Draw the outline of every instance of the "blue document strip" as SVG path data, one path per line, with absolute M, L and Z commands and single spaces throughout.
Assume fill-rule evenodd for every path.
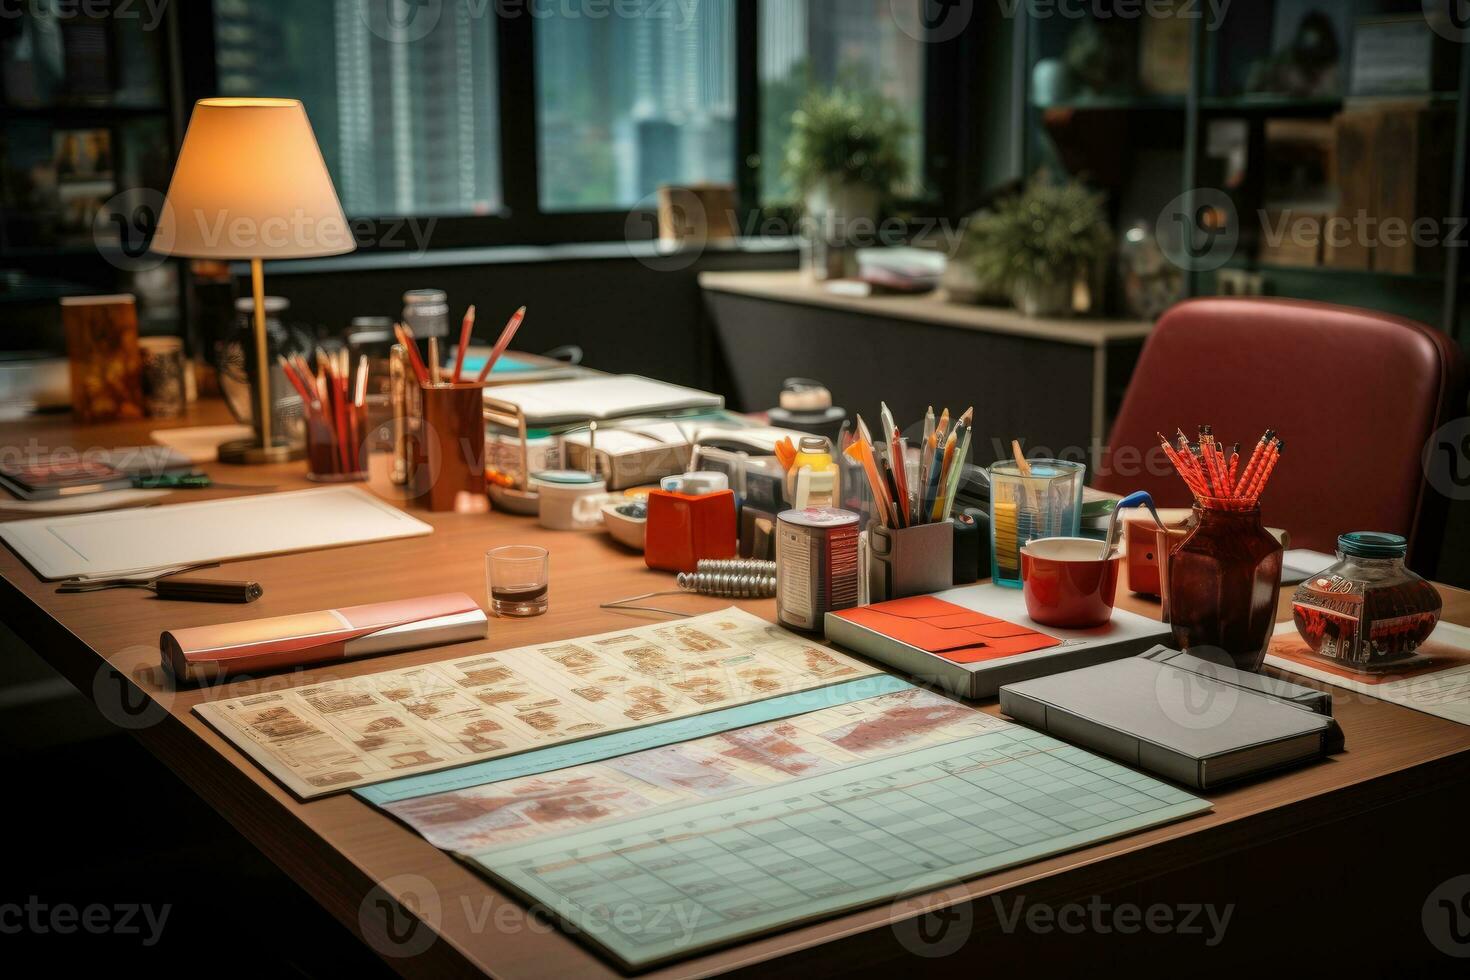
M 354 793 L 367 802 L 380 805 L 591 763 L 646 750 L 905 690 L 913 685 L 892 675 L 876 674 L 829 686 L 811 689 L 768 699 L 489 760 L 442 771 L 412 776 L 359 788 Z

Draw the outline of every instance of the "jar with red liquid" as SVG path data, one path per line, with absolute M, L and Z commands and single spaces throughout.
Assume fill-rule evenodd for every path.
M 1314 653 L 1356 670 L 1367 672 L 1403 667 L 1430 634 L 1441 616 L 1442 600 L 1436 588 L 1405 567 L 1406 539 L 1396 534 L 1357 531 L 1339 536 L 1336 564 L 1304 581 L 1293 596 L 1292 611 L 1297 630 Z
M 1168 566 L 1171 627 L 1175 644 L 1184 651 L 1212 648 L 1228 654 L 1238 669 L 1254 671 L 1260 668 L 1274 627 L 1282 568 L 1282 546 L 1261 523 L 1259 508 L 1231 509 L 1195 505 L 1194 514 L 1197 524 L 1169 556 Z

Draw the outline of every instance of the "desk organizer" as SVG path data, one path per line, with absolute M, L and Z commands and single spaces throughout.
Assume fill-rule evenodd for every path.
M 896 529 L 874 522 L 868 526 L 867 572 L 868 602 L 878 602 L 947 590 L 953 586 L 954 527 L 948 519 L 939 522 Z

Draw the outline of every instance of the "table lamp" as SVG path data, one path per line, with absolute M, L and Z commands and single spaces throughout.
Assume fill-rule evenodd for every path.
M 153 252 L 182 257 L 250 260 L 254 305 L 254 340 L 256 368 L 253 379 L 255 437 L 220 445 L 219 460 L 234 463 L 278 462 L 292 457 L 292 446 L 273 436 L 263 271 L 263 259 L 296 259 L 352 252 L 355 244 L 302 103 L 294 99 L 242 98 L 208 98 L 197 102 L 189 122 L 153 238 Z

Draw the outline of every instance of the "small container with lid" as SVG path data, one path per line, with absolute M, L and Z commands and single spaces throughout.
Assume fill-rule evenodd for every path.
M 1440 618 L 1442 600 L 1436 589 L 1405 566 L 1407 542 L 1401 535 L 1358 530 L 1338 537 L 1337 563 L 1303 582 L 1292 597 L 1293 620 L 1300 634 L 1314 653 L 1356 670 L 1368 672 L 1401 668 L 1413 659 L 1420 644 L 1429 636 Z
M 551 530 L 586 530 L 601 525 L 601 506 L 606 495 L 606 483 L 595 475 L 577 470 L 539 471 L 532 476 L 531 487 L 539 496 L 539 524 Z
M 695 572 L 699 559 L 726 559 L 737 557 L 737 545 L 735 496 L 724 473 L 700 471 L 665 477 L 657 490 L 648 495 L 645 553 L 646 564 L 651 568 L 669 571 Z
M 449 308 L 446 291 L 439 289 L 424 288 L 408 290 L 404 293 L 402 319 L 409 326 L 417 340 L 421 343 L 431 337 L 443 338 L 449 336 Z

